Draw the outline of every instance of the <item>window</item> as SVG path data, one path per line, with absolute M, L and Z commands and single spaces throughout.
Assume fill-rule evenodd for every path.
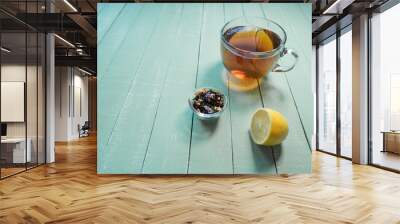
M 319 45 L 318 50 L 318 111 L 318 149 L 324 151 L 332 153 L 336 153 L 336 75 L 336 40 L 334 36 L 331 40 L 326 42 L 325 44 Z
M 395 28 L 400 20 L 400 5 L 397 5 L 379 14 L 374 15 L 371 20 L 371 38 L 372 42 L 371 51 L 371 94 L 370 103 L 371 139 L 372 143 L 371 154 L 371 161 L 373 164 L 397 170 L 400 170 L 400 105 L 399 101 L 400 91 L 400 66 L 398 58 L 398 52 L 400 52 L 400 44 L 398 41 L 400 38 L 400 34 Z
M 37 166 L 41 164 L 45 163 L 45 60 L 46 56 L 45 47 L 45 34 L 18 21 L 13 17 L 1 12 L 0 17 L 2 21 L 0 24 L 0 45 L 1 49 L 0 66 L 0 84 L 1 95 L 0 99 L 1 129 L 0 160 L 0 178 L 4 178 Z M 41 13 L 41 6 L 45 3 L 44 1 L 24 2 L 20 1 L 18 4 L 18 13 Z M 15 2 L 1 2 L 0 6 L 5 6 L 10 4 L 15 6 Z
M 350 24 L 339 32 L 340 36 L 335 35 L 331 37 L 319 44 L 317 60 L 318 60 L 318 97 L 317 101 L 318 129 L 318 138 L 317 145 L 319 150 L 350 159 L 352 156 L 352 27 Z
M 352 37 L 351 26 L 342 31 L 340 38 L 340 154 L 345 157 L 352 158 Z

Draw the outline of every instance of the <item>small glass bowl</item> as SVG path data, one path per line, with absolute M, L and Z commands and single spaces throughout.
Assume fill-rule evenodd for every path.
M 197 89 L 189 98 L 188 100 L 189 106 L 196 116 L 201 120 L 210 120 L 218 118 L 222 113 L 225 109 L 227 105 L 227 100 L 225 94 L 224 94 L 220 91 L 216 89 L 207 87 L 204 87 Z M 222 108 L 221 107 L 221 111 L 209 114 L 203 113 L 200 112 L 195 109 L 193 105 L 193 100 L 197 95 L 200 92 L 205 90 L 211 90 L 222 95 L 224 104 Z

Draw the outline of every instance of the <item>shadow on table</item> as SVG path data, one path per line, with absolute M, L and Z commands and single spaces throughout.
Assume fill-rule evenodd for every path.
M 270 146 L 266 146 L 255 144 L 251 138 L 251 136 L 249 132 L 249 136 L 251 144 L 251 150 L 253 155 L 254 163 L 254 164 L 256 171 L 261 173 L 270 171 L 272 165 L 275 170 L 275 165 L 274 161 L 274 157 L 276 162 L 279 158 L 281 154 L 281 145 L 277 145 L 272 147 Z
M 260 88 L 264 102 L 267 103 L 272 100 L 283 101 L 285 100 L 285 95 L 282 89 L 283 88 L 278 88 L 277 85 L 274 85 L 274 79 L 279 78 L 277 77 L 268 77 L 271 76 L 283 76 L 279 74 L 272 73 L 262 79 L 264 81 L 260 82 Z M 274 102 L 276 101 L 271 101 Z
M 282 145 L 280 143 L 279 145 L 275 145 L 272 147 L 274 155 L 275 161 L 278 161 L 281 156 L 282 149 Z
M 197 77 L 197 84 L 196 88 L 207 87 L 211 87 L 219 89 L 221 90 L 221 91 L 225 89 L 223 88 L 224 84 L 222 80 L 221 79 L 221 74 L 224 74 L 225 71 L 222 63 L 221 62 L 217 62 L 213 64 L 209 66 L 208 65 L 206 70 L 205 68 L 205 73 L 199 73 Z M 225 94 L 228 92 L 224 92 Z
M 200 120 L 201 125 L 209 132 L 212 133 L 214 132 L 217 126 L 219 119 L 212 119 L 208 120 Z

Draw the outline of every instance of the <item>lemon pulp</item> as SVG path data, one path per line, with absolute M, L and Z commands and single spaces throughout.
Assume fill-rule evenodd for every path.
M 261 108 L 254 113 L 252 117 L 250 129 L 250 133 L 253 140 L 256 144 L 265 145 L 274 145 L 279 144 L 285 139 L 288 134 L 288 124 L 286 118 L 280 113 L 271 109 L 265 108 Z

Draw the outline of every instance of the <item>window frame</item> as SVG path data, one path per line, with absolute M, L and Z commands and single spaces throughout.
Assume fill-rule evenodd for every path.
M 341 150 L 341 129 L 340 106 L 341 101 L 340 92 L 341 77 L 340 54 L 340 37 L 346 33 L 352 31 L 352 23 L 347 24 L 347 25 L 328 37 L 318 42 L 316 46 L 316 79 L 315 77 L 316 83 L 316 151 L 322 152 L 328 154 L 349 160 L 352 160 L 352 158 L 342 155 Z M 319 102 L 319 62 L 318 64 L 319 56 L 318 49 L 323 42 L 325 44 L 331 41 L 336 41 L 336 59 L 335 64 L 336 62 L 336 152 L 334 153 L 324 150 L 319 147 L 319 111 L 320 107 Z

